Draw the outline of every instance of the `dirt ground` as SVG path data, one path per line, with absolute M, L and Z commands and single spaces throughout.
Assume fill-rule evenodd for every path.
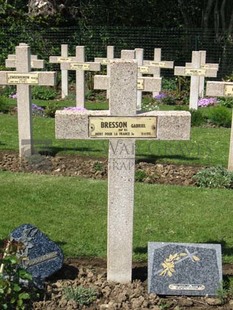
M 113 310 L 118 309 L 131 309 L 136 310 L 143 309 L 166 310 L 185 310 L 189 309 L 198 310 L 209 310 L 218 309 L 233 310 L 233 300 L 227 292 L 219 294 L 217 298 L 208 297 L 168 296 L 159 296 L 147 293 L 147 262 L 138 262 L 133 264 L 133 279 L 132 283 L 126 284 L 111 283 L 106 280 L 106 261 L 98 258 L 91 258 L 80 257 L 76 258 L 66 258 L 62 269 L 46 281 L 45 291 L 41 300 L 33 304 L 32 309 L 42 310 L 51 309 L 49 310 L 62 309 L 66 310 L 81 309 L 98 309 L 102 310 L 107 309 Z M 27 172 L 39 174 L 43 174 L 73 176 L 82 176 L 87 178 L 102 179 L 107 179 L 107 161 L 104 159 L 94 159 L 85 157 L 71 156 L 50 156 L 34 155 L 26 161 L 22 160 L 20 161 L 17 154 L 13 152 L 0 152 L 0 170 L 4 170 L 16 172 Z M 190 186 L 195 186 L 192 176 L 205 167 L 161 164 L 142 162 L 137 162 L 136 167 L 136 176 L 141 182 L 151 183 L 170 184 Z M 65 292 L 65 287 L 76 288 L 79 286 L 93 288 L 97 298 L 89 305 L 81 305 L 66 296 Z M 223 268 L 224 281 L 229 281 L 229 277 L 233 276 L 233 265 L 229 264 L 225 264 Z

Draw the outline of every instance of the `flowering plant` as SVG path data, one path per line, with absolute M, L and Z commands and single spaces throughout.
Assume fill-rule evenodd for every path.
M 17 93 L 13 93 L 9 95 L 9 98 L 16 99 L 17 99 Z
M 65 108 L 64 109 L 64 110 L 73 111 L 77 111 L 82 112 L 87 110 L 83 107 L 67 107 Z
M 44 116 L 44 109 L 42 107 L 35 105 L 37 104 L 32 103 L 32 115 L 43 116 Z
M 215 104 L 218 102 L 216 97 L 211 97 L 209 98 L 203 98 L 199 99 L 198 103 L 198 107 L 204 107 L 217 105 Z
M 168 96 L 164 93 L 162 92 L 160 93 L 154 97 L 154 99 L 159 100 L 161 100 L 167 97 Z

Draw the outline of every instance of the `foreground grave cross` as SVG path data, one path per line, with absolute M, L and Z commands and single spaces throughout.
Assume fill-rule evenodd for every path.
M 62 64 L 60 63 L 68 62 L 72 61 L 73 57 L 68 57 L 68 45 L 64 44 L 62 44 L 61 47 L 61 56 L 50 56 L 49 58 L 49 62 L 52 63 L 57 63 Z M 64 98 L 67 96 L 68 96 L 68 70 L 62 69 L 61 72 L 61 97 Z
M 206 87 L 206 95 L 208 96 L 227 97 L 233 97 L 233 82 L 225 82 L 227 81 L 220 82 L 216 82 L 208 81 Z M 232 115 L 231 129 L 230 144 L 228 161 L 228 169 L 229 171 L 233 171 L 233 112 Z
M 114 60 L 110 65 L 109 86 L 110 94 L 109 111 L 92 111 L 88 110 L 78 111 L 65 110 L 56 112 L 55 122 L 56 132 L 56 138 L 63 139 L 109 139 L 108 176 L 108 227 L 107 266 L 107 277 L 109 281 L 114 281 L 124 283 L 130 282 L 132 274 L 132 249 L 133 227 L 134 192 L 135 170 L 135 143 L 136 139 L 170 140 L 185 140 L 189 139 L 190 131 L 190 113 L 186 111 L 155 111 L 136 114 L 137 90 L 137 74 L 138 70 L 137 63 L 132 60 Z
M 19 153 L 20 157 L 27 157 L 32 155 L 32 120 L 31 89 L 31 85 L 44 85 L 51 86 L 55 85 L 55 80 L 56 72 L 42 72 L 44 71 L 37 72 L 35 71 L 31 72 L 31 62 L 30 47 L 26 44 L 22 43 L 16 47 L 16 71 L 0 71 L 0 85 L 17 85 L 17 105 L 18 125 Z
M 76 72 L 76 106 L 78 107 L 84 107 L 85 99 L 85 71 L 100 71 L 100 63 L 94 62 L 85 62 L 85 47 L 83 46 L 76 46 L 76 56 L 69 62 L 65 62 L 61 63 L 61 69 L 71 70 L 75 70 Z
M 214 67 L 208 67 L 207 64 L 203 68 L 203 63 L 201 66 L 201 59 L 199 51 L 193 51 L 192 54 L 192 63 L 188 63 L 187 62 L 186 67 L 181 67 L 177 66 L 176 65 L 174 74 L 178 76 L 191 76 L 190 95 L 189 104 L 189 108 L 197 110 L 198 106 L 199 93 L 200 77 L 217 77 L 217 69 Z
M 153 77 L 161 77 L 160 72 L 161 74 L 161 69 L 173 69 L 174 65 L 174 62 L 172 61 L 162 61 L 161 58 L 161 48 L 155 48 L 154 51 L 154 60 L 144 60 L 143 63 L 142 67 L 141 72 L 145 74 L 153 74 Z M 159 92 L 155 91 L 153 91 L 153 97 L 159 94 Z

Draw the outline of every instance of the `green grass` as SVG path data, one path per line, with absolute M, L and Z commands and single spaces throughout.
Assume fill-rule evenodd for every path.
M 0 239 L 6 237 L 14 228 L 24 223 L 30 223 L 35 225 L 61 246 L 66 256 L 91 256 L 106 257 L 107 229 L 107 181 L 88 180 L 75 177 L 58 177 L 18 173 L 0 172 L 0 195 L 1 199 L 0 204 L 1 221 L 0 230 Z M 177 242 L 215 242 L 223 244 L 224 262 L 233 262 L 232 250 L 233 242 L 232 228 L 233 222 L 233 213 L 232 204 L 233 194 L 231 190 L 215 190 L 176 186 L 150 185 L 136 183 L 135 190 L 134 235 L 134 260 L 147 260 L 147 241 Z
M 212 165 L 220 165 L 227 166 L 229 150 L 230 132 L 230 128 L 205 128 L 193 127 L 191 130 L 191 139 L 188 141 L 138 141 L 136 148 L 137 157 L 141 160 L 176 163 L 183 164 L 191 164 L 211 166 Z M 59 140 L 55 139 L 55 120 L 51 118 L 33 117 L 33 133 L 37 151 L 48 151 L 52 154 L 75 154 L 98 157 L 107 157 L 108 143 L 106 140 L 95 141 L 75 140 Z M 0 117 L 0 150 L 18 150 L 17 115 L 2 114 Z M 43 145 L 47 143 L 49 146 L 44 149 Z

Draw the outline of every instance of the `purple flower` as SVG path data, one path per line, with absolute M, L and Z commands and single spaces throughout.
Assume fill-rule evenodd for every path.
M 211 98 L 203 98 L 199 99 L 198 103 L 198 107 L 205 107 L 215 105 L 217 102 L 217 98 L 213 97 L 209 97 Z
M 39 111 L 43 111 L 45 110 L 41 107 L 36 105 L 37 104 L 32 103 L 32 110 L 36 111 L 35 110 Z
M 17 93 L 9 95 L 9 98 L 16 99 L 17 99 Z
M 161 100 L 167 97 L 168 96 L 164 93 L 161 93 L 157 95 L 153 98 L 157 100 Z
M 77 111 L 82 112 L 87 110 L 83 107 L 67 107 L 63 109 L 66 110 L 73 111 Z

